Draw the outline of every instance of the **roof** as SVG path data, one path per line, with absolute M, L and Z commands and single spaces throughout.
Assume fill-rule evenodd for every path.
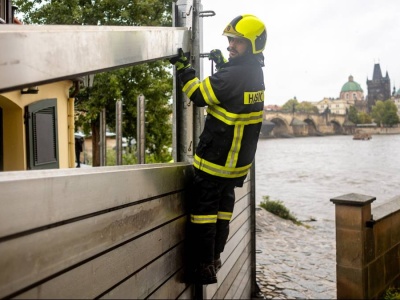
M 358 83 L 353 80 L 353 76 L 350 75 L 349 77 L 349 81 L 344 84 L 341 90 L 341 92 L 358 91 L 364 92 L 363 91 L 359 83 Z

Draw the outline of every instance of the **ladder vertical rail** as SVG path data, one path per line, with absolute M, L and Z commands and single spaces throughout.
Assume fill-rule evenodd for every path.
M 192 42 L 193 64 L 197 72 L 197 75 L 202 81 L 203 77 L 203 65 L 201 60 L 200 55 L 203 51 L 203 19 L 200 15 L 203 10 L 203 7 L 200 0 L 194 0 L 194 18 L 192 30 L 192 35 L 193 39 Z M 195 149 L 198 144 L 200 135 L 204 127 L 204 107 L 195 107 L 193 114 L 193 147 L 191 148 Z
M 174 135 L 173 139 L 174 149 L 174 160 L 179 161 L 192 162 L 195 151 L 204 122 L 204 117 L 203 108 L 199 108 L 193 105 L 187 97 L 182 93 L 180 84 L 175 75 L 174 88 L 174 111 L 175 115 L 174 124 Z M 200 63 L 200 55 L 202 48 L 202 22 L 199 13 L 202 9 L 201 0 L 178 0 L 174 8 L 174 22 L 173 26 L 184 27 L 189 30 L 191 39 L 189 41 L 187 48 L 183 47 L 185 52 L 190 52 L 190 63 L 196 71 L 197 76 L 202 80 L 202 66 Z
M 178 162 L 189 162 L 191 161 L 193 145 L 193 106 L 189 101 L 185 94 L 182 92 L 182 88 L 178 78 L 177 77 L 175 72 L 174 75 L 174 121 L 173 127 L 174 131 L 173 133 L 174 153 L 174 160 Z M 193 0 L 178 0 L 174 6 L 173 13 L 174 27 L 184 27 L 188 29 L 190 33 L 189 36 L 192 37 L 192 33 L 190 32 L 192 29 Z M 191 52 L 192 48 L 192 39 L 190 38 L 187 44 L 182 46 L 183 50 L 186 52 Z M 192 57 L 190 57 L 191 64 L 195 67 L 195 65 L 192 61 Z M 175 54 L 179 53 L 177 48 Z

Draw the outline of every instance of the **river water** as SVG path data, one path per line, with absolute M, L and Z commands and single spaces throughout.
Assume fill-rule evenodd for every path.
M 256 166 L 256 203 L 262 202 L 264 196 L 269 196 L 271 200 L 279 200 L 300 220 L 308 220 L 312 218 L 317 220 L 334 221 L 335 205 L 329 200 L 338 196 L 350 193 L 357 193 L 376 197 L 377 199 L 372 203 L 372 207 L 379 205 L 400 194 L 400 135 L 374 135 L 370 141 L 354 140 L 349 136 L 306 137 L 302 138 L 274 139 L 260 139 L 255 160 Z

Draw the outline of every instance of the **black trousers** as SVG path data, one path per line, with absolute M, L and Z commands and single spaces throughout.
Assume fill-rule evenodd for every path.
M 235 199 L 234 187 L 236 186 L 235 181 L 217 181 L 195 174 L 191 191 L 191 195 L 189 200 L 190 210 L 190 219 L 187 237 L 189 241 L 189 249 L 192 263 L 211 263 L 214 259 L 218 258 L 223 251 L 229 234 L 229 224 L 234 207 Z

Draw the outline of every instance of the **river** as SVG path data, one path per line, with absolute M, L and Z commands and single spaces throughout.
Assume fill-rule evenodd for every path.
M 374 135 L 370 141 L 354 140 L 349 136 L 337 136 L 313 137 L 279 139 L 260 139 L 255 160 L 256 172 L 256 202 L 259 203 L 263 200 L 263 196 L 269 196 L 271 200 L 279 200 L 300 220 L 308 220 L 312 218 L 317 220 L 334 221 L 335 205 L 329 200 L 338 196 L 350 193 L 357 193 L 376 197 L 377 199 L 372 203 L 372 207 L 379 205 L 395 196 L 400 195 L 400 135 Z

